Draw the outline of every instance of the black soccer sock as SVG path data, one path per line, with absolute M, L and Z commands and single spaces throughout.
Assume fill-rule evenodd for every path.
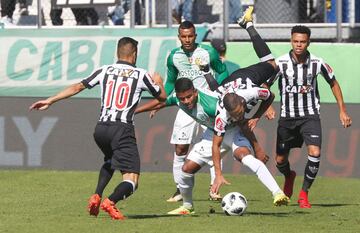
M 109 199 L 115 203 L 128 197 L 134 192 L 136 188 L 134 183 L 132 181 L 128 180 L 125 180 L 119 184 L 115 189 L 113 193 L 109 196 Z
M 246 29 L 250 37 L 255 51 L 260 60 L 264 62 L 270 60 L 274 59 L 273 55 L 272 55 L 270 50 L 268 46 L 264 40 L 263 40 L 254 27 L 255 26 L 250 26 L 246 28 Z
M 286 163 L 278 164 L 277 162 L 276 166 L 281 173 L 286 177 L 290 175 L 290 165 L 288 161 L 284 162 Z
M 95 193 L 99 195 L 100 196 L 102 196 L 104 190 L 107 185 L 111 179 L 113 175 L 114 171 L 111 167 L 111 163 L 109 162 L 105 162 L 100 170 L 98 180 L 98 182 Z
M 304 179 L 302 189 L 303 191 L 308 192 L 308 188 L 309 190 L 311 186 L 315 179 L 319 169 L 320 161 L 320 156 L 318 157 L 313 157 L 315 156 L 308 155 L 308 160 L 305 168 Z

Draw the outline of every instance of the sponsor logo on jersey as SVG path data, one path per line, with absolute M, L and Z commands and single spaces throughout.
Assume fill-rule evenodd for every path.
M 188 69 L 186 70 L 181 70 L 179 74 L 180 77 L 184 77 L 188 78 L 202 76 L 203 74 L 203 72 L 199 70 L 192 69 Z
M 115 68 L 110 66 L 106 72 L 106 74 L 111 75 L 113 75 L 123 77 L 131 77 L 131 76 L 134 72 L 134 70 L 132 69 L 121 69 Z
M 285 91 L 288 93 L 299 93 L 303 94 L 311 92 L 313 89 L 313 87 L 309 85 L 298 85 L 300 86 L 294 85 L 295 86 L 291 85 L 287 85 L 285 88 Z

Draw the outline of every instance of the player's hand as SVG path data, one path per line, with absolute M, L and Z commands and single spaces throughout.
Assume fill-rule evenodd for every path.
M 210 65 L 205 61 L 200 58 L 196 58 L 195 60 L 195 64 L 199 67 L 200 70 L 207 73 L 207 71 L 208 73 L 210 69 Z
M 268 161 L 269 159 L 269 157 L 267 154 L 260 152 L 262 153 L 255 152 L 255 156 L 258 160 L 262 161 L 265 165 Z
M 149 119 L 150 117 L 151 119 L 155 116 L 156 112 L 160 111 L 157 109 L 158 110 L 154 110 L 150 111 L 149 115 Z
M 352 123 L 352 120 L 350 116 L 344 111 L 343 111 L 341 112 L 340 113 L 340 118 L 341 124 L 342 124 L 344 128 L 350 127 Z
M 253 131 L 254 130 L 256 126 L 258 121 L 259 121 L 259 118 L 252 118 L 254 119 L 249 119 L 248 122 L 248 126 L 251 131 Z
M 221 174 L 220 176 L 216 176 L 214 182 L 211 187 L 211 191 L 214 193 L 219 193 L 220 188 L 223 184 L 230 185 L 230 184 Z
M 44 110 L 48 109 L 51 104 L 50 101 L 46 100 L 40 100 L 42 101 L 38 101 L 32 104 L 29 108 L 29 110 Z
M 269 106 L 267 110 L 264 115 L 265 115 L 266 119 L 271 120 L 275 118 L 276 114 L 276 113 L 275 109 L 271 106 Z

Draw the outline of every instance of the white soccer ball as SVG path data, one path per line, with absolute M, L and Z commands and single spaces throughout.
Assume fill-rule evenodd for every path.
M 245 196 L 238 192 L 230 192 L 223 197 L 222 202 L 222 208 L 225 214 L 228 215 L 235 216 L 239 216 L 243 215 L 247 207 L 247 201 L 245 197 Z

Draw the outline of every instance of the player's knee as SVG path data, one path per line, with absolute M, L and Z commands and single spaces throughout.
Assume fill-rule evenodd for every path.
M 251 152 L 249 148 L 245 147 L 240 147 L 236 149 L 233 153 L 235 159 L 241 162 L 244 157 L 250 154 L 251 154 Z
M 308 154 L 313 157 L 319 157 L 320 155 L 320 147 L 312 145 L 308 146 Z
M 175 149 L 176 155 L 181 156 L 185 155 L 187 154 L 189 149 L 189 145 L 187 144 L 182 144 L 184 145 L 178 144 L 176 146 L 175 144 Z
M 287 157 L 282 155 L 276 155 L 275 160 L 277 165 L 279 165 L 283 164 L 287 162 Z
M 197 171 L 201 169 L 201 166 L 193 161 L 189 160 L 187 160 L 182 167 L 182 171 L 189 174 L 193 174 L 197 172 Z

